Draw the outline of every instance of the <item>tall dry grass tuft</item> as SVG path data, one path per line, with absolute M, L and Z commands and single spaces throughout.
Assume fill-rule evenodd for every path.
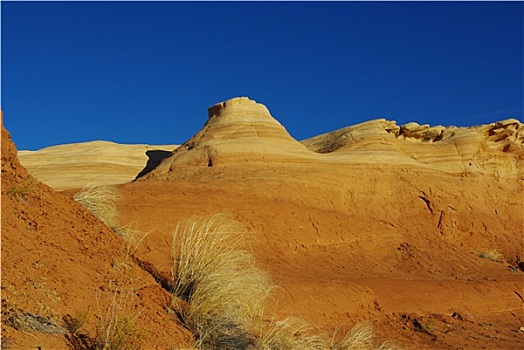
M 258 330 L 258 335 L 255 350 L 320 350 L 327 349 L 327 341 L 321 336 L 313 334 L 314 329 L 312 325 L 298 318 L 293 318 L 289 317 L 278 321 L 273 320 L 266 326 Z
M 128 307 L 126 301 L 130 296 L 126 293 L 121 293 L 117 290 L 115 290 L 111 303 L 106 309 L 104 314 L 98 302 L 98 295 L 97 298 L 97 305 L 100 318 L 96 330 L 96 336 L 94 342 L 94 350 L 139 350 L 143 349 L 143 339 L 145 335 L 144 331 L 137 325 L 137 320 L 141 312 L 135 313 L 127 311 Z
M 182 318 L 187 325 L 195 334 L 201 348 L 242 349 L 255 342 L 249 331 L 253 320 L 262 314 L 264 302 L 273 286 L 267 273 L 258 268 L 254 256 L 245 250 L 246 240 L 246 231 L 235 221 L 223 214 L 219 214 L 205 218 L 193 218 L 178 226 L 173 235 L 172 251 L 173 267 L 173 293 L 187 302 L 187 307 L 179 311 Z
M 374 333 L 371 325 L 367 323 L 361 323 L 354 326 L 345 336 L 339 343 L 335 342 L 335 338 L 337 334 L 337 331 L 333 336 L 332 343 L 329 350 L 356 350 L 375 349 L 374 344 Z
M 383 350 L 396 348 L 386 343 L 376 346 L 371 324 L 358 324 L 340 342 L 335 342 L 336 333 L 330 342 L 326 337 L 316 334 L 315 329 L 308 323 L 297 318 L 275 319 L 268 323 L 263 322 L 263 306 L 273 287 L 268 275 L 257 266 L 254 256 L 245 250 L 246 240 L 246 232 L 237 222 L 222 214 L 209 217 L 192 218 L 179 225 L 173 233 L 172 250 L 173 272 L 173 294 L 185 302 L 175 302 L 172 306 L 195 336 L 197 349 L 237 350 L 242 349 L 271 350 Z
M 118 229 L 118 216 L 116 204 L 120 196 L 114 186 L 105 186 L 94 184 L 87 184 L 81 191 L 74 195 L 74 199 L 90 211 L 98 218 L 115 231 Z
M 369 322 L 356 324 L 346 335 L 340 342 L 335 342 L 336 332 L 333 336 L 329 350 L 394 350 L 401 349 L 388 342 L 376 345 L 376 340 L 372 326 Z
M 278 321 L 273 320 L 268 324 L 261 327 L 257 330 L 257 337 L 255 347 L 256 350 L 394 350 L 401 349 L 387 342 L 377 345 L 375 336 L 371 324 L 367 323 L 357 324 L 351 331 L 346 334 L 342 340 L 336 341 L 338 331 L 333 336 L 330 341 L 322 335 L 315 334 L 315 329 L 312 325 L 301 319 L 289 317 Z

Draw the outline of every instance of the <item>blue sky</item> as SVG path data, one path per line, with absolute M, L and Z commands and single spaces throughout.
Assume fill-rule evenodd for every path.
M 376 118 L 388 118 L 402 124 L 409 122 L 462 126 L 488 123 L 507 118 L 523 119 L 523 2 L 515 2 L 128 2 L 11 2 L 1 1 L 1 103 L 5 123 L 19 149 L 37 149 L 51 145 L 94 140 L 107 140 L 122 143 L 177 144 L 185 141 L 199 131 L 207 119 L 207 108 L 215 103 L 237 96 L 247 96 L 266 105 L 272 114 L 298 140 Z

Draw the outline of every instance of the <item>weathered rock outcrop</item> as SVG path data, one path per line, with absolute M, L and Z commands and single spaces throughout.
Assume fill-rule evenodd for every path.
M 240 97 L 231 99 L 208 108 L 208 120 L 202 129 L 194 136 L 174 151 L 170 157 L 164 160 L 160 166 L 153 172 L 152 176 L 164 175 L 181 167 L 208 167 L 239 163 L 245 163 L 262 162 L 266 163 L 283 162 L 294 162 L 314 157 L 316 155 L 291 137 L 282 125 L 275 119 L 271 115 L 266 107 L 246 97 Z
M 399 126 L 393 121 L 379 119 L 352 126 L 304 140 L 303 144 L 313 151 L 324 154 L 329 154 L 331 158 L 351 162 L 385 163 L 418 166 L 455 174 L 475 172 L 490 173 L 496 176 L 522 176 L 524 155 L 524 125 L 517 120 L 511 119 L 486 125 L 470 127 L 438 126 L 420 125 L 414 122 Z
M 524 126 L 519 120 L 511 119 L 474 127 L 436 126 L 423 125 L 413 122 L 399 126 L 396 122 L 383 119 L 373 120 L 327 133 L 298 142 L 286 130 L 270 113 L 264 105 L 245 97 L 238 97 L 216 104 L 208 109 L 208 120 L 200 131 L 181 146 L 173 145 L 158 146 L 138 145 L 121 145 L 109 142 L 99 141 L 49 147 L 36 151 L 22 151 L 18 153 L 21 163 L 39 180 L 58 190 L 82 187 L 88 183 L 115 184 L 129 182 L 137 178 L 174 178 L 188 170 L 201 172 L 210 167 L 234 166 L 255 167 L 262 164 L 266 167 L 294 167 L 307 164 L 344 165 L 369 164 L 440 171 L 451 174 L 481 173 L 496 177 L 506 176 L 522 178 L 524 170 Z

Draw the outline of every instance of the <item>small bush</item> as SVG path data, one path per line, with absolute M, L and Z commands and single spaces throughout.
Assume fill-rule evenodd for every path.
M 119 198 L 119 196 L 115 188 L 111 186 L 104 186 L 93 184 L 89 184 L 82 189 L 81 191 L 74 195 L 74 199 L 90 211 L 99 219 L 114 230 L 116 231 L 118 226 L 118 217 L 116 203 Z

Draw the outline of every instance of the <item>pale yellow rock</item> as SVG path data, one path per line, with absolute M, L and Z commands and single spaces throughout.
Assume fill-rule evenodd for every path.
M 230 164 L 277 163 L 283 163 L 298 162 L 319 157 L 290 136 L 284 127 L 273 117 L 265 106 L 245 97 L 240 97 L 216 104 L 208 109 L 208 120 L 201 130 L 194 136 L 180 147 L 154 171 L 153 176 L 175 172 L 176 168 L 221 166 Z
M 180 176 L 192 177 L 191 171 L 204 172 L 209 168 L 236 167 L 250 168 L 249 172 L 255 174 L 263 169 L 293 176 L 293 171 L 319 166 L 324 169 L 332 169 L 340 167 L 368 166 L 409 170 L 434 171 L 452 175 L 483 174 L 496 177 L 522 178 L 524 157 L 524 126 L 519 120 L 511 119 L 474 127 L 437 126 L 423 125 L 414 122 L 399 126 L 393 121 L 378 119 L 340 129 L 298 142 L 286 130 L 270 113 L 266 106 L 246 97 L 238 97 L 216 104 L 209 108 L 207 121 L 200 131 L 181 146 L 120 145 L 103 141 L 51 147 L 34 152 L 19 151 L 20 161 L 32 175 L 56 189 L 77 188 L 91 182 L 106 184 L 124 183 L 134 180 L 150 160 L 146 152 L 155 150 L 159 151 L 156 157 L 166 157 L 160 164 L 150 162 L 148 170 L 157 167 L 142 178 L 174 179 Z
M 398 127 L 394 121 L 378 119 L 324 134 L 302 141 L 304 145 L 313 151 L 328 155 L 334 159 L 357 163 L 379 163 L 422 167 L 453 174 L 465 174 L 474 172 L 492 174 L 496 176 L 511 176 L 522 177 L 524 154 L 524 127 L 522 123 L 514 119 L 474 127 L 436 126 L 422 125 L 412 122 Z
M 132 181 L 146 166 L 153 158 L 157 159 L 162 154 L 166 155 L 179 145 L 151 145 L 139 144 L 129 145 L 103 141 L 93 141 L 91 142 L 68 144 L 49 147 L 35 151 L 18 151 L 18 157 L 20 162 L 33 176 L 56 190 L 62 190 L 74 188 L 81 188 L 90 183 L 105 185 L 121 184 Z

